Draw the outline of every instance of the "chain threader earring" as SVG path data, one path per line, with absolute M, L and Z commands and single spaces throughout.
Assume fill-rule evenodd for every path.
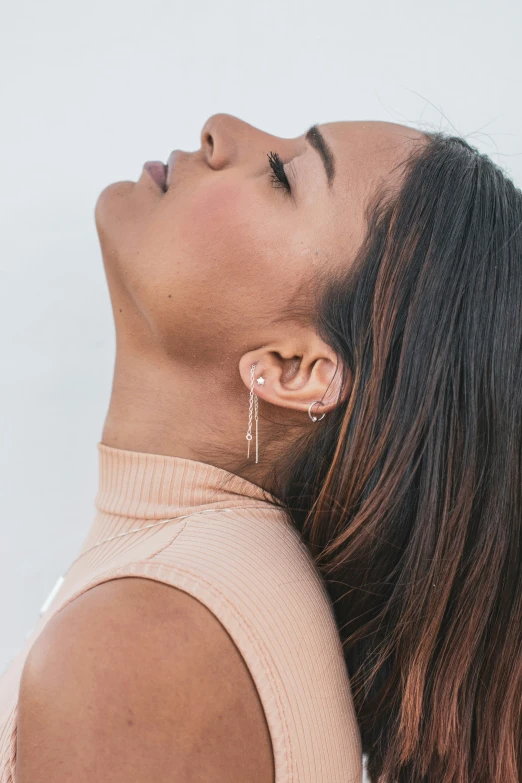
M 248 428 L 246 436 L 248 445 L 247 452 L 247 459 L 250 455 L 250 442 L 252 439 L 252 421 L 253 415 L 255 416 L 256 436 L 256 465 L 258 462 L 258 397 L 254 392 L 255 369 L 256 365 L 252 363 L 251 368 L 251 385 L 250 390 L 249 413 Z M 313 401 L 308 408 L 308 414 L 311 420 L 315 422 L 322 420 L 325 416 L 325 413 L 318 417 L 312 414 L 312 409 L 314 405 L 323 403 L 320 401 Z M 265 380 L 261 375 L 257 380 L 258 385 L 264 385 Z
M 258 462 L 258 398 L 254 391 L 254 383 L 255 363 L 251 367 L 251 386 L 250 390 L 249 413 L 248 429 L 246 437 L 248 444 L 247 453 L 247 457 L 249 460 L 250 446 L 250 442 L 252 439 L 251 428 L 252 430 L 252 416 L 254 411 L 255 416 L 256 438 L 256 465 Z M 264 379 L 259 378 L 258 381 L 261 385 L 264 383 Z

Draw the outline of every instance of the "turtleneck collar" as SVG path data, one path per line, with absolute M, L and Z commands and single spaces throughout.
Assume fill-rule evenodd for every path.
M 99 483 L 94 505 L 99 512 L 129 519 L 151 520 L 162 519 L 206 508 L 222 508 L 234 506 L 258 505 L 264 502 L 277 502 L 276 498 L 257 485 L 224 469 L 200 461 L 174 456 L 132 451 L 108 446 L 100 442 L 97 444 L 98 452 Z

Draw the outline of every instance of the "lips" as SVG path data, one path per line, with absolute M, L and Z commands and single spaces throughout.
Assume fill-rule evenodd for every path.
M 182 150 L 176 149 L 169 156 L 167 165 L 160 161 L 148 161 L 144 164 L 144 168 L 159 188 L 165 193 L 171 185 L 174 167 L 179 156 L 183 154 Z
M 149 161 L 144 164 L 145 171 L 146 170 L 153 180 L 162 191 L 166 193 L 167 187 L 167 167 L 162 161 Z

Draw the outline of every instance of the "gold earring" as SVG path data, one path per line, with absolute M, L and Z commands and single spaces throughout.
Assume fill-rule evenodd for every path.
M 256 436 L 256 465 L 258 462 L 258 398 L 254 391 L 254 381 L 255 363 L 251 367 L 251 386 L 250 391 L 249 414 L 248 428 L 246 436 L 248 444 L 247 453 L 247 457 L 249 460 L 250 446 L 250 442 L 252 439 L 251 428 L 252 430 L 252 416 L 254 411 L 255 416 Z M 258 379 L 263 385 L 265 379 Z

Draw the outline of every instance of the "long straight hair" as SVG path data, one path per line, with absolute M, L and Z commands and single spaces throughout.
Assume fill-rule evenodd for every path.
M 404 177 L 399 192 L 380 190 L 367 210 L 367 237 L 356 259 L 321 291 L 316 313 L 316 330 L 337 353 L 343 388 L 350 381 L 349 395 L 274 465 L 273 490 L 298 528 L 329 590 L 343 646 L 370 780 L 388 783 L 522 783 L 522 195 L 502 169 L 461 138 L 437 132 L 426 134 L 430 142 L 404 162 Z

